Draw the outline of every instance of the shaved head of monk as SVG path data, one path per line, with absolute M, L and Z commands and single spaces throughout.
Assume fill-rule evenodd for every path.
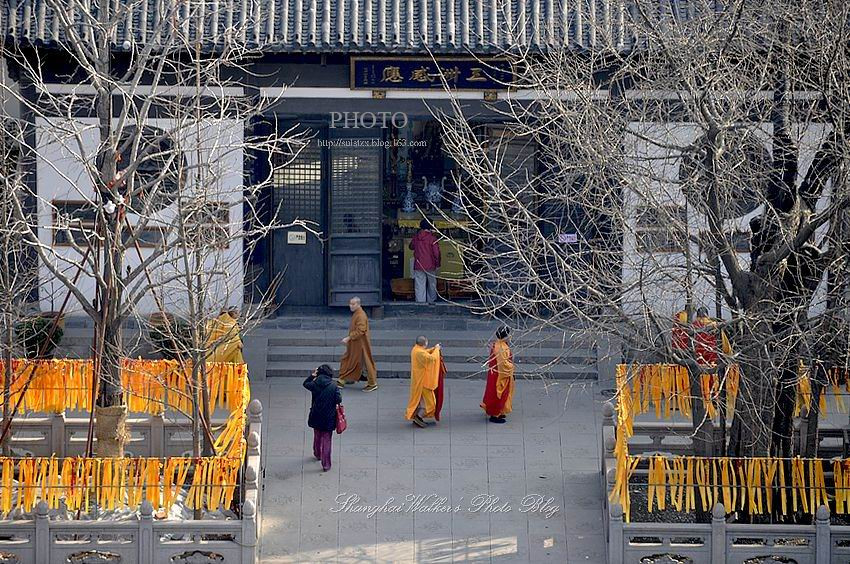
M 416 344 L 425 347 L 427 347 L 428 341 L 426 337 L 424 336 L 418 336 L 416 339 Z
M 351 298 L 349 302 L 349 307 L 352 312 L 356 311 L 360 308 L 361 304 L 361 302 L 360 298 L 355 296 L 356 297 Z

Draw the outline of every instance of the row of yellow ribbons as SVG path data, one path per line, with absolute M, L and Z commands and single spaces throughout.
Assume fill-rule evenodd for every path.
M 691 417 L 692 397 L 689 374 L 685 366 L 670 364 L 651 364 L 647 365 L 618 365 L 616 374 L 618 395 L 618 407 L 620 420 L 628 426 L 630 437 L 633 417 L 649 411 L 651 405 L 654 409 L 656 418 L 669 418 L 676 411 L 687 417 Z M 718 415 L 721 382 L 716 374 L 700 374 L 699 379 L 701 398 L 708 417 L 713 419 Z M 734 364 L 727 367 L 723 380 L 726 393 L 726 419 L 732 419 L 740 383 L 740 367 Z M 812 390 L 808 370 L 801 365 L 797 382 L 795 416 L 799 416 L 803 407 L 811 410 Z M 836 411 L 847 415 L 848 411 L 841 389 L 841 379 L 850 392 L 850 378 L 845 378 L 839 370 L 835 369 L 828 374 Z M 827 394 L 825 389 L 819 397 L 819 412 L 827 414 Z
M 144 499 L 148 499 L 156 511 L 161 508 L 168 510 L 175 502 L 178 494 L 185 485 L 190 468 L 195 469 L 186 499 L 187 506 L 192 509 L 205 507 L 210 510 L 230 508 L 241 460 L 215 457 L 193 459 L 187 458 L 127 458 L 103 459 L 78 457 L 61 459 L 52 458 L 0 458 L 0 511 L 6 514 L 18 507 L 29 513 L 39 499 L 44 500 L 52 510 L 63 506 L 71 511 L 86 510 L 95 501 L 103 511 L 125 508 L 136 509 Z M 13 500 L 13 482 L 17 471 L 17 498 Z
M 12 364 L 11 402 L 14 406 L 23 393 L 22 412 L 37 412 L 60 413 L 66 410 L 90 410 L 93 373 L 92 360 L 39 360 L 15 359 Z M 168 409 L 188 414 L 192 413 L 192 394 L 201 395 L 192 384 L 191 364 L 180 365 L 177 361 L 124 359 L 121 368 L 122 385 L 130 412 L 160 415 Z M 206 380 L 210 399 L 210 409 L 225 408 L 230 412 L 227 422 L 215 441 L 215 453 L 230 458 L 240 458 L 244 451 L 244 433 L 247 404 L 250 400 L 250 389 L 246 364 L 241 363 L 207 362 L 202 373 Z M 0 395 L 5 391 L 0 377 Z M 0 375 L 5 366 L 0 362 Z
M 90 411 L 93 373 L 92 360 L 39 360 L 17 359 L 12 361 L 11 401 L 14 406 L 23 392 L 24 396 L 22 404 L 23 411 L 57 413 L 67 410 Z M 121 368 L 121 381 L 127 397 L 129 411 L 157 415 L 168 409 L 190 413 L 192 409 L 192 364 L 166 360 L 124 359 Z M 212 409 L 219 407 L 233 411 L 241 408 L 247 372 L 245 365 L 240 363 L 207 362 L 204 369 Z M 4 364 L 0 361 L 0 374 L 4 373 Z M 0 394 L 5 390 L 0 377 Z
M 681 512 L 695 511 L 698 497 L 704 510 L 709 510 L 717 503 L 722 503 L 727 512 L 741 510 L 753 514 L 771 514 L 774 510 L 774 503 L 778 503 L 782 514 L 800 511 L 814 515 L 820 505 L 831 505 L 833 513 L 844 514 L 850 512 L 850 460 L 845 460 L 757 458 L 733 459 L 729 458 L 673 457 L 655 456 L 645 457 L 627 456 L 618 463 L 616 481 L 609 500 L 621 503 L 627 522 L 630 514 L 629 479 L 641 461 L 648 462 L 647 508 L 649 512 L 671 508 Z M 831 462 L 834 479 L 831 484 L 827 483 L 824 467 L 828 468 Z
M 695 496 L 699 495 L 704 507 L 709 508 L 720 500 L 729 511 L 736 507 L 755 513 L 772 510 L 773 490 L 779 489 L 783 514 L 788 508 L 786 494 L 790 492 L 793 510 L 798 511 L 798 500 L 803 511 L 813 513 L 820 504 L 833 500 L 838 514 L 850 510 L 850 460 L 837 460 L 832 463 L 835 474 L 833 493 L 828 496 L 822 467 L 828 461 L 796 458 L 789 461 L 787 482 L 781 459 L 739 459 L 683 457 L 645 457 L 631 456 L 628 451 L 628 440 L 633 434 L 634 416 L 650 411 L 650 405 L 654 406 L 656 417 L 669 418 L 675 410 L 690 418 L 692 397 L 688 372 L 685 366 L 667 364 L 647 365 L 617 365 L 617 422 L 614 453 L 617 459 L 617 471 L 615 485 L 610 497 L 622 505 L 627 521 L 630 513 L 629 479 L 642 460 L 647 460 L 649 467 L 648 511 L 652 511 L 653 505 L 664 510 L 669 495 L 670 505 L 678 511 L 692 511 L 695 507 Z M 700 378 L 700 394 L 708 416 L 716 417 L 720 383 L 715 374 L 702 374 Z M 740 381 L 740 370 L 736 364 L 727 368 L 724 380 L 726 388 L 727 414 L 731 419 Z M 812 400 L 811 383 L 805 367 L 801 366 L 797 386 L 797 416 L 804 405 L 809 410 Z M 847 412 L 839 387 L 840 372 L 834 369 L 829 375 L 837 408 Z M 826 393 L 821 393 L 819 406 L 822 413 L 826 412 Z

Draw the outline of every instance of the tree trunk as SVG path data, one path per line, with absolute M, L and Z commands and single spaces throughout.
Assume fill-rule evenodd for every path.
M 820 363 L 816 363 L 812 370 L 813 377 L 811 380 L 811 387 L 812 399 L 811 407 L 801 420 L 800 427 L 801 433 L 805 432 L 805 441 L 802 443 L 800 455 L 809 458 L 817 458 L 819 440 L 818 439 L 818 433 L 820 402 L 820 398 L 824 391 L 824 382 L 828 381 L 826 372 Z
M 200 457 L 201 453 L 200 411 L 199 407 L 200 397 L 199 399 L 201 369 L 200 368 L 201 364 L 196 358 L 193 362 L 192 371 L 192 404 L 193 409 L 192 418 L 192 448 L 193 456 L 196 460 Z M 196 521 L 202 519 L 202 511 L 200 507 L 196 507 L 193 512 L 193 517 Z M 197 464 L 194 471 L 198 472 L 199 467 Z
M 712 420 L 707 416 L 702 399 L 701 389 L 699 383 L 700 375 L 694 373 L 689 368 L 690 386 L 690 392 L 692 397 L 700 399 L 692 403 L 693 445 L 695 456 L 713 456 L 713 443 L 714 425 Z
M 714 426 L 712 420 L 707 416 L 702 399 L 701 389 L 699 383 L 700 376 L 689 369 L 690 389 L 691 397 L 700 398 L 692 403 L 693 445 L 694 455 L 700 457 L 708 457 L 713 456 L 713 444 Z M 711 507 L 702 507 L 702 499 L 696 499 L 695 515 L 697 522 L 704 523 L 711 522 Z
M 114 321 L 104 325 L 101 335 L 102 347 L 99 362 L 96 362 L 99 391 L 96 408 L 95 435 L 97 439 L 95 452 L 97 457 L 124 457 L 124 445 L 127 438 L 126 428 L 127 408 L 124 403 L 120 377 L 122 360 L 122 334 L 120 321 Z M 102 308 L 110 308 L 109 302 L 103 301 Z
M 774 389 L 773 382 L 774 367 L 768 354 L 760 344 L 770 342 L 770 328 L 763 322 L 750 325 L 741 337 L 741 349 L 747 351 L 753 351 L 740 361 L 741 376 L 729 448 L 730 456 L 745 457 L 769 456 L 773 424 Z
M 785 366 L 781 369 L 778 383 L 776 387 L 776 399 L 772 430 L 772 441 L 771 454 L 776 457 L 787 458 L 792 456 L 793 415 L 796 396 L 796 390 L 797 372 L 796 367 L 797 358 L 795 354 L 790 354 L 791 360 L 787 360 Z M 792 362 L 795 366 L 791 367 L 786 365 Z
M 210 400 L 206 368 L 206 362 L 202 361 L 200 365 L 200 372 L 201 376 L 200 380 L 201 388 L 201 413 L 203 428 L 204 431 L 211 429 Z M 206 432 L 202 432 L 202 456 L 206 457 L 213 456 L 213 444 L 210 443 L 210 435 Z M 199 427 L 199 432 L 202 430 Z
M 98 121 L 101 145 L 97 154 L 99 178 L 96 187 L 99 195 L 97 228 L 103 241 L 102 277 L 104 284 L 99 287 L 99 318 L 95 323 L 96 336 L 102 346 L 95 348 L 97 370 L 94 376 L 97 380 L 99 389 L 95 414 L 96 455 L 100 457 L 123 457 L 125 442 L 127 438 L 126 429 L 127 408 L 124 404 L 120 378 L 123 353 L 120 308 L 122 301 L 122 270 L 123 266 L 122 225 L 124 210 L 119 196 L 121 184 L 117 177 L 117 149 L 121 139 L 115 139 L 113 124 L 113 94 L 108 86 L 101 85 L 97 88 L 94 104 Z M 111 6 L 100 6 L 105 9 L 98 10 L 98 22 L 101 26 L 95 28 L 95 41 L 101 48 L 94 63 L 96 73 L 101 76 L 111 76 L 111 53 L 107 31 L 111 15 Z M 105 205 L 111 202 L 118 207 L 113 213 L 107 213 Z

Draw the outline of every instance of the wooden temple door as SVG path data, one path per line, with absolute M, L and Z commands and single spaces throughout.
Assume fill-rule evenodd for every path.
M 313 136 L 305 147 L 293 147 L 273 156 L 277 166 L 273 179 L 273 211 L 279 224 L 286 224 L 298 220 L 309 222 L 309 228 L 322 234 L 319 238 L 301 225 L 275 230 L 273 237 L 273 266 L 272 279 L 277 281 L 276 304 L 283 306 L 321 306 L 325 304 L 325 246 L 322 239 L 326 231 L 325 188 L 326 182 L 324 168 L 323 148 L 318 144 L 323 135 L 321 129 L 307 127 L 305 134 Z M 282 124 L 279 130 L 286 131 L 289 124 Z
M 332 130 L 330 144 L 330 184 L 329 261 L 328 306 L 346 306 L 351 297 L 358 296 L 362 304 L 368 306 L 381 304 L 381 273 L 382 171 L 383 146 L 381 129 Z

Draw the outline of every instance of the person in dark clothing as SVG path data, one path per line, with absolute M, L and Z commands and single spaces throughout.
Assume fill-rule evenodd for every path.
M 332 436 L 337 424 L 337 405 L 342 403 L 341 395 L 334 379 L 333 370 L 327 365 L 321 365 L 306 378 L 303 385 L 313 395 L 308 420 L 308 426 L 314 429 L 313 453 L 315 457 L 321 461 L 323 469 L 326 473 L 331 467 Z

